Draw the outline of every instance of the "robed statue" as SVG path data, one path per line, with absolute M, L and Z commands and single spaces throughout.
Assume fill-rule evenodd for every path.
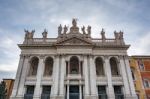
M 73 28 L 74 27 L 78 26 L 77 25 L 77 19 L 74 18 L 72 21 Z

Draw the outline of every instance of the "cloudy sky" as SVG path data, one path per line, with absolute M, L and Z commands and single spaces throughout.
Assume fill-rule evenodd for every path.
M 30 30 L 35 29 L 36 33 L 35 32 L 35 37 L 41 37 L 41 34 L 45 28 L 48 30 L 48 37 L 57 37 L 57 28 L 59 24 L 70 26 L 72 18 L 77 18 L 79 27 L 83 25 L 87 26 L 90 25 L 92 26 L 92 37 L 100 37 L 100 32 L 103 27 L 106 32 L 106 37 L 113 37 L 114 30 L 119 31 L 121 30 L 124 31 L 124 37 L 127 44 L 132 44 L 128 52 L 129 55 L 150 55 L 150 40 L 149 42 L 150 36 L 150 0 L 0 0 L 0 57 L 0 80 L 3 78 L 14 78 L 15 76 L 18 65 L 20 50 L 16 45 L 23 42 L 24 36 L 24 29 Z

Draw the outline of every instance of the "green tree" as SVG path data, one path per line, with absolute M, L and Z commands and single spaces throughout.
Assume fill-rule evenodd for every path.
M 6 84 L 3 80 L 0 84 L 0 99 L 6 99 L 6 92 L 7 94 Z

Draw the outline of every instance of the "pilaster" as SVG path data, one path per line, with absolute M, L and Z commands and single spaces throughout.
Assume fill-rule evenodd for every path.
M 20 98 L 24 97 L 24 89 L 25 91 L 24 85 L 26 77 L 27 69 L 29 66 L 29 56 L 27 54 L 25 57 L 24 63 L 22 68 L 22 72 L 20 80 L 19 85 L 17 96 L 18 97 L 22 97 Z
M 59 91 L 60 89 L 59 97 L 62 99 L 64 99 L 64 95 L 65 97 L 64 92 L 64 86 L 65 88 L 64 83 L 65 72 L 66 70 L 65 71 L 66 67 L 65 62 L 65 58 L 64 54 L 61 58 L 61 62 L 60 73 L 60 86 Z
M 18 88 L 21 77 L 21 74 L 23 69 L 24 59 L 25 61 L 25 56 L 24 55 L 20 55 L 20 59 L 19 62 L 16 76 L 15 81 L 13 88 L 11 97 L 15 97 L 17 95 L 17 91 L 19 87 Z
M 69 80 L 66 82 L 68 82 L 67 85 L 67 99 L 69 99 Z
M 108 99 L 114 99 L 115 98 L 114 91 L 112 83 L 112 77 L 110 65 L 109 61 L 109 57 L 107 56 L 105 56 L 105 71 L 106 69 L 105 73 L 106 71 L 107 81 L 108 85 L 107 90 Z
M 41 81 L 43 74 L 44 69 L 43 71 L 44 67 L 44 56 L 41 55 L 39 61 L 37 72 L 36 79 L 37 79 L 35 88 L 34 93 L 33 99 L 39 99 L 40 98 L 42 86 L 41 85 Z
M 119 56 L 120 62 L 120 67 L 123 80 L 124 85 L 124 89 L 125 93 L 124 91 L 125 97 L 125 99 L 129 99 L 127 98 L 131 97 L 131 91 L 129 89 L 129 85 L 127 77 L 127 74 L 124 61 L 123 58 L 123 56 Z
M 82 93 L 83 95 L 82 90 L 81 79 L 79 82 L 79 92 L 80 94 L 79 99 L 82 99 Z
M 59 61 L 60 63 L 60 57 L 61 56 L 57 55 L 55 57 L 53 71 L 53 83 L 51 93 L 51 99 L 57 99 L 58 95 L 59 83 L 59 70 L 60 72 L 59 68 L 60 69 L 59 65 L 60 65 Z
M 91 91 L 91 99 L 97 99 L 98 97 L 97 91 L 96 80 L 96 69 L 94 63 L 93 56 L 90 56 L 89 59 L 90 63 L 90 67 L 89 65 L 90 69 L 90 85 L 91 89 L 90 87 Z
M 88 60 L 87 62 L 87 56 L 85 54 L 84 58 L 83 69 L 84 67 L 84 72 L 85 86 L 85 99 L 88 99 L 90 95 L 89 88 L 90 84 L 89 83 L 89 73 L 88 62 L 87 64 Z

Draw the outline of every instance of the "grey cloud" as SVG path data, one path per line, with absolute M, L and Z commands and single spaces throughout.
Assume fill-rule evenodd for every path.
M 0 61 L 0 65 L 6 66 L 11 65 L 16 67 L 13 68 L 17 68 L 19 57 L 20 50 L 16 45 L 23 42 L 24 36 L 24 28 L 30 30 L 35 29 L 36 31 L 35 37 L 41 37 L 41 33 L 43 32 L 44 28 L 48 29 L 49 37 L 57 37 L 57 26 L 60 24 L 65 25 L 71 25 L 71 19 L 75 17 L 79 19 L 78 23 L 80 27 L 83 25 L 87 26 L 88 25 L 92 25 L 92 37 L 100 37 L 101 28 L 105 28 L 106 34 L 107 32 L 107 37 L 113 37 L 113 31 L 116 30 L 118 31 L 123 29 L 125 37 L 125 41 L 129 44 L 131 44 L 131 48 L 129 50 L 129 55 L 136 54 L 149 54 L 149 43 L 139 43 L 139 47 L 135 42 L 135 41 L 139 42 L 143 42 L 143 39 L 148 39 L 144 37 L 142 39 L 141 35 L 149 35 L 149 28 L 150 24 L 148 22 L 150 19 L 150 13 L 148 13 L 149 7 L 149 1 L 144 0 L 137 2 L 137 0 L 123 0 L 125 1 L 115 0 L 59 0 L 20 0 L 16 0 L 10 1 L 4 0 L 0 2 L 0 13 L 4 13 L 0 17 L 0 33 L 1 37 L 0 41 L 6 40 L 6 38 L 10 38 L 13 42 L 12 44 L 8 44 L 3 42 L 0 47 L 0 54 L 1 56 Z M 0 73 L 0 77 L 1 75 L 5 75 L 12 77 L 15 74 L 10 71 L 7 71 L 8 75 L 6 73 L 6 71 L 2 71 L 4 73 Z

